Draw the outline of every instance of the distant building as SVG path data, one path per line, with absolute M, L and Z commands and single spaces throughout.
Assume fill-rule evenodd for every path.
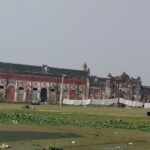
M 97 99 L 101 99 L 118 98 L 118 97 L 122 98 L 135 101 L 149 102 L 150 98 L 150 87 L 146 86 L 143 86 L 141 83 L 141 79 L 140 77 L 134 78 L 130 77 L 125 72 L 119 76 L 113 76 L 110 74 L 109 73 L 107 78 L 103 78 L 95 76 L 90 76 L 90 98 Z
M 40 66 L 35 66 L 18 64 L 6 63 L 0 62 L 0 100 L 15 101 L 26 101 L 34 99 L 39 99 L 43 102 L 58 103 L 61 97 L 60 95 L 62 89 L 62 99 L 64 98 L 75 99 L 81 99 L 88 98 L 89 93 L 89 88 L 88 71 L 79 70 L 75 70 L 59 68 L 50 67 L 46 65 Z M 63 81 L 63 87 L 61 87 L 62 83 Z
M 130 77 L 125 72 L 119 76 L 113 76 L 110 74 L 105 78 L 94 76 L 90 76 L 90 70 L 85 63 L 83 66 L 83 70 L 78 70 L 59 68 L 50 67 L 46 65 L 40 66 L 26 65 L 0 62 L 0 101 L 16 101 L 23 102 L 36 99 L 39 99 L 43 102 L 52 103 L 58 103 L 64 98 L 77 100 L 80 99 L 88 99 L 88 98 L 101 100 L 102 99 L 118 98 L 118 97 L 126 99 L 135 101 L 150 102 L 150 86 L 143 86 L 141 83 L 141 77 L 134 78 Z

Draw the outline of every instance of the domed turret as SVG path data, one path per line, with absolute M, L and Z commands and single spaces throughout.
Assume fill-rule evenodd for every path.
M 108 73 L 107 77 L 111 78 L 112 76 L 112 74 L 110 73 Z
M 84 63 L 83 66 L 83 70 L 86 71 L 87 71 L 88 68 L 86 63 Z

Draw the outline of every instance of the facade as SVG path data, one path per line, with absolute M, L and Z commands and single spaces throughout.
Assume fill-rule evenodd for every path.
M 106 89 L 106 78 L 103 78 L 95 76 L 90 76 L 90 90 L 89 95 L 90 99 L 105 99 L 106 97 L 106 91 L 105 93 Z
M 131 77 L 124 72 L 124 73 L 119 76 L 113 76 L 110 74 L 109 73 L 107 78 L 102 78 L 94 76 L 91 76 L 90 79 L 90 97 L 94 99 L 103 99 L 118 98 L 118 97 L 130 100 L 137 101 L 145 102 L 149 102 L 150 98 L 150 87 L 141 85 L 141 78 L 139 77 L 135 78 Z
M 64 98 L 76 100 L 85 99 L 97 99 L 102 100 L 100 99 L 122 98 L 135 101 L 150 102 L 150 86 L 143 86 L 140 77 L 134 78 L 129 76 L 125 72 L 119 76 L 113 76 L 110 74 L 105 78 L 94 76 L 90 76 L 90 71 L 86 64 L 83 65 L 83 70 L 76 70 L 50 67 L 46 65 L 40 66 L 25 65 L 19 64 L 6 63 L 0 62 L 0 101 L 13 101 L 24 102 L 40 98 L 41 102 L 54 103 L 58 103 L 64 99 Z
M 23 65 L 19 64 L 5 63 L 0 62 L 0 101 L 19 101 L 19 102 L 31 100 L 35 99 L 39 99 L 43 102 L 54 103 L 58 103 L 61 99 L 65 98 L 74 99 L 84 99 L 88 97 L 89 93 L 89 87 L 88 72 L 83 70 L 75 70 L 59 68 L 49 67 L 47 65 L 39 66 Z
M 142 86 L 142 89 L 141 98 L 143 102 L 147 102 L 150 103 L 150 86 Z

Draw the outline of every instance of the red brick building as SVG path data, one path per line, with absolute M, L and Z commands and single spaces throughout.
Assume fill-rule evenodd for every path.
M 18 102 L 28 101 L 36 99 L 40 99 L 42 102 L 53 103 L 58 103 L 64 99 L 64 98 L 77 100 L 80 99 L 106 99 L 116 98 L 120 97 L 126 99 L 135 101 L 150 102 L 150 86 L 142 86 L 142 82 L 140 77 L 135 78 L 131 77 L 125 73 L 124 73 L 119 76 L 113 76 L 109 73 L 108 77 L 104 78 L 89 75 L 90 71 L 85 63 L 83 66 L 83 70 L 77 70 L 58 68 L 50 67 L 46 65 L 40 66 L 25 65 L 19 64 L 6 63 L 0 62 L 0 101 L 20 101 Z
M 50 67 L 46 65 L 40 66 L 25 65 L 19 64 L 6 63 L 0 62 L 0 100 L 3 101 L 3 100 L 10 101 L 26 101 L 34 99 L 41 99 L 42 102 L 54 103 L 58 103 L 59 102 L 61 98 L 78 99 L 88 98 L 89 92 L 89 88 L 88 71 L 80 70 L 75 70 L 59 68 Z

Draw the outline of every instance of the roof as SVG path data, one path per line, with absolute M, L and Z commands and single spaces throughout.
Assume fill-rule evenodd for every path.
M 150 86 L 147 86 L 143 85 L 142 87 L 145 89 L 149 89 L 150 91 Z
M 96 85 L 94 86 L 98 85 L 102 85 L 106 84 L 106 82 L 107 78 L 105 78 L 94 76 L 90 76 L 90 81 L 91 85 Z
M 128 79 L 130 79 L 129 75 L 124 72 L 119 76 L 121 80 L 126 79 L 130 80 Z
M 88 77 L 88 73 L 87 71 L 79 70 L 68 69 L 60 68 L 50 67 L 46 65 L 40 66 L 28 65 L 20 64 L 8 63 L 0 62 L 0 71 L 7 72 L 9 72 L 19 74 L 28 74 L 32 75 L 47 76 L 62 76 L 63 74 L 67 76 L 76 77 Z

